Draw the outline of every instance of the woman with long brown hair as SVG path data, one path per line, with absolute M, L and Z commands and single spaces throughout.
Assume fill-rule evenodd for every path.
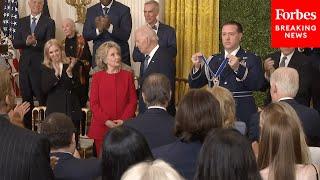
M 309 163 L 309 152 L 305 141 L 305 137 L 298 117 L 296 113 L 289 104 L 278 102 L 277 103 L 273 103 L 263 109 L 260 115 L 260 125 L 261 131 L 259 147 L 258 164 L 262 178 L 265 180 L 280 180 L 284 179 L 297 180 L 314 180 L 318 179 L 318 172 L 317 167 Z

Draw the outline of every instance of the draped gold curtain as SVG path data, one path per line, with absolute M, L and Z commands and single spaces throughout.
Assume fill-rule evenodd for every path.
M 178 102 L 188 89 L 188 86 L 184 80 L 188 77 L 192 65 L 191 58 L 192 54 L 199 51 L 203 53 L 207 57 L 219 51 L 219 0 L 165 0 L 165 22 L 176 29 L 177 41 L 177 51 L 178 51 L 176 59 L 176 75 L 178 79 L 176 86 L 176 102 Z

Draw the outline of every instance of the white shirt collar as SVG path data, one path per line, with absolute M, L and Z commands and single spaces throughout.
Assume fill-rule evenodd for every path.
M 153 29 L 156 33 L 157 34 L 159 27 L 159 21 L 157 19 L 157 23 L 156 21 L 155 26 L 157 27 L 155 31 L 155 29 Z M 149 24 L 147 24 L 148 26 L 152 28 L 153 27 Z
M 36 19 L 36 24 L 37 24 L 40 18 L 41 14 L 40 12 L 38 15 L 34 16 L 30 15 L 30 25 L 32 23 L 33 19 L 31 19 L 35 17 Z
M 226 60 L 227 56 L 231 55 L 236 56 L 236 55 L 240 49 L 240 46 L 237 46 L 239 47 L 235 49 L 235 50 L 230 53 L 229 53 L 225 50 L 224 49 L 225 53 L 225 57 L 224 57 Z
M 280 62 L 279 60 L 279 65 L 280 67 L 280 63 L 283 57 L 286 56 L 287 58 L 285 61 L 285 67 L 287 67 L 295 51 L 294 51 L 288 55 L 284 55 L 281 51 Z
M 106 6 L 101 3 L 102 10 L 103 9 L 106 7 L 109 9 L 108 11 L 109 11 L 111 7 L 113 3 L 113 0 L 108 4 L 110 5 Z
M 281 98 L 277 101 L 279 102 L 283 100 L 290 100 L 295 98 L 289 97 L 284 97 L 282 98 Z
M 157 46 L 153 48 L 153 50 L 148 54 L 150 58 L 149 58 L 148 62 L 148 66 L 150 62 L 154 55 L 158 49 L 159 48 L 159 44 L 157 44 Z
M 148 109 L 162 109 L 166 111 L 166 108 L 165 108 L 161 106 L 149 106 Z

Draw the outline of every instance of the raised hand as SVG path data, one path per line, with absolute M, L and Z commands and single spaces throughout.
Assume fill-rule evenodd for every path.
M 231 55 L 227 58 L 229 58 L 228 63 L 231 68 L 235 71 L 237 71 L 240 65 L 240 62 L 238 57 Z

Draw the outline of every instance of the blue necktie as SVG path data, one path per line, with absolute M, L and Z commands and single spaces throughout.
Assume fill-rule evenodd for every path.
M 144 61 L 143 74 L 145 72 L 148 66 L 148 61 L 150 58 L 149 54 L 148 56 L 147 54 Z
M 31 33 L 34 33 L 36 26 L 36 22 L 37 18 L 33 17 L 32 18 L 32 22 L 30 27 L 31 29 Z

